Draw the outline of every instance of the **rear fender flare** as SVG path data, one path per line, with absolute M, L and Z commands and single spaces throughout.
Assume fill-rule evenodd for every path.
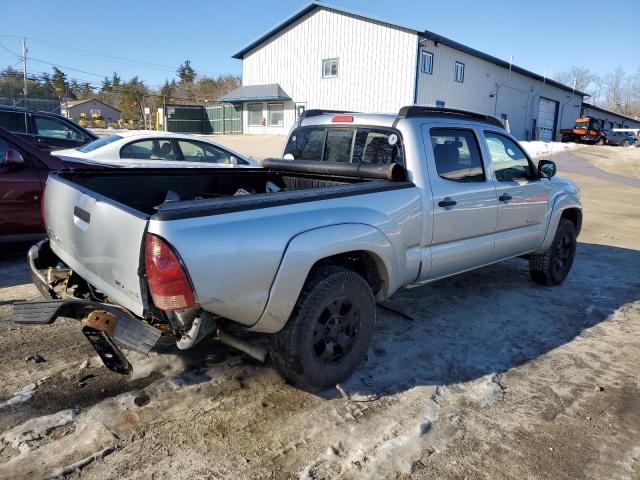
M 392 245 L 384 233 L 371 225 L 349 223 L 327 226 L 304 232 L 296 236 L 289 242 L 271 287 L 266 307 L 258 322 L 250 328 L 250 330 L 268 333 L 276 333 L 286 324 L 297 301 L 305 281 L 312 267 L 319 261 L 328 257 L 352 251 L 365 251 L 374 257 L 382 282 L 380 296 L 386 297 L 389 291 L 396 288 L 394 275 L 398 268 Z

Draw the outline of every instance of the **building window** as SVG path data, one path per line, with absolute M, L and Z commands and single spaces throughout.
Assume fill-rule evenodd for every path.
M 331 59 L 327 59 L 323 60 L 322 65 L 323 78 L 333 78 L 338 76 L 338 58 L 333 58 Z
M 436 100 L 436 107 L 439 108 L 444 108 L 445 106 L 445 101 L 440 100 Z
M 280 127 L 284 126 L 284 103 L 269 103 L 268 106 L 268 125 L 271 126 Z
M 464 79 L 464 70 L 465 66 L 464 63 L 459 62 L 455 62 L 455 81 L 458 82 L 463 83 Z
M 263 107 L 261 103 L 248 104 L 247 108 L 248 112 L 248 126 L 262 126 L 262 109 Z
M 422 56 L 421 61 L 421 68 L 422 72 L 428 74 L 432 74 L 433 70 L 433 53 L 429 52 L 423 50 L 421 53 Z

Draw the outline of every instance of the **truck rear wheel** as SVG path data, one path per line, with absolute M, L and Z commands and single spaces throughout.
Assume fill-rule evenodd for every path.
M 576 247 L 576 232 L 575 225 L 569 219 L 561 219 L 558 226 L 553 242 L 549 248 L 544 254 L 529 256 L 529 268 L 531 277 L 534 281 L 543 285 L 552 286 L 561 284 L 567 276 L 571 268 L 574 259 Z
M 329 388 L 349 377 L 364 359 L 374 330 L 376 312 L 373 294 L 369 285 L 363 277 L 352 271 L 338 266 L 323 266 L 313 270 L 306 281 L 293 312 L 284 328 L 271 337 L 270 356 L 275 366 L 288 381 L 299 387 L 310 390 L 317 390 Z
M 599 146 L 605 145 L 606 141 L 603 137 L 601 137 L 594 143 Z

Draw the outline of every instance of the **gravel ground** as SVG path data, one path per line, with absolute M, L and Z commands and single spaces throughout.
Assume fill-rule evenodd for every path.
M 638 362 L 640 354 L 640 187 L 626 181 L 629 169 L 616 170 L 617 155 L 640 163 L 640 149 L 591 148 L 557 155 L 558 170 L 581 184 L 586 217 L 572 273 L 562 287 L 544 288 L 529 281 L 526 261 L 513 260 L 422 287 L 399 291 L 378 313 L 378 322 L 368 360 L 342 388 L 314 395 L 287 386 L 270 365 L 260 365 L 210 340 L 192 351 L 178 353 L 172 348 L 146 356 L 130 353 L 136 374 L 128 379 L 103 368 L 74 321 L 63 320 L 46 327 L 15 327 L 10 322 L 12 301 L 38 297 L 24 263 L 25 245 L 3 248 L 0 259 L 0 478 L 45 478 L 55 476 L 98 479 L 160 479 L 227 478 L 231 479 L 332 478 L 557 479 L 639 479 L 640 473 L 640 393 Z

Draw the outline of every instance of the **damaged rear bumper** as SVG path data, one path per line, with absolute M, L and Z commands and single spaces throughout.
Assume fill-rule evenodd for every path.
M 13 322 L 17 324 L 52 324 L 58 317 L 70 318 L 85 321 L 93 311 L 103 311 L 113 315 L 116 325 L 110 325 L 108 333 L 118 342 L 128 347 L 146 354 L 155 346 L 161 335 L 161 331 L 143 321 L 136 318 L 123 310 L 104 303 L 80 300 L 56 299 L 42 301 L 18 302 L 14 303 Z
M 48 238 L 31 247 L 28 254 L 28 261 L 34 285 L 47 300 L 39 301 L 16 302 L 13 306 L 13 322 L 17 324 L 51 324 L 61 317 L 81 320 L 83 333 L 92 344 L 108 368 L 119 373 L 131 374 L 131 366 L 124 355 L 115 344 L 114 340 L 130 348 L 147 354 L 157 343 L 163 333 L 148 323 L 134 316 L 126 310 L 115 305 L 71 297 L 59 298 L 52 287 L 52 281 L 56 279 L 61 269 L 56 267 L 60 261 L 49 248 Z

